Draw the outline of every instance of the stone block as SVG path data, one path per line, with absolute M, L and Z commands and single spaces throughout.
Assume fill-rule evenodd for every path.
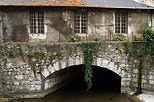
M 60 70 L 60 65 L 59 61 L 56 61 L 53 66 L 55 70 L 56 71 Z
M 71 59 L 69 56 L 68 63 L 68 67 L 71 66 L 75 65 L 74 64 L 74 61 L 72 57 Z
M 41 72 L 44 77 L 46 77 L 50 75 L 50 74 L 49 70 L 45 69 L 44 68 Z
M 136 78 L 136 74 L 132 74 L 132 77 L 135 78 Z
M 141 84 L 141 88 L 144 88 L 144 84 Z
M 138 70 L 137 69 L 133 69 L 133 73 L 138 73 Z
M 49 88 L 49 85 L 46 81 L 45 84 L 45 90 Z
M 81 63 L 80 59 L 78 58 L 76 58 L 75 61 L 75 65 L 80 65 Z
M 17 85 L 18 87 L 19 83 L 18 81 L 14 81 L 13 83 L 16 87 Z
M 18 80 L 20 80 L 24 79 L 24 75 L 17 75 L 14 77 Z
M 142 79 L 146 78 L 145 77 L 145 75 L 142 75 Z
M 115 67 L 114 62 L 110 62 L 109 64 L 108 62 L 108 68 L 110 69 L 114 69 Z
M 144 83 L 144 84 L 148 82 L 146 81 L 148 80 L 142 79 L 142 83 Z
M 34 86 L 37 91 L 41 90 L 41 85 L 36 85 Z
M 49 83 L 49 87 L 51 87 L 55 84 L 52 82 L 51 82 Z
M 3 88 L 3 84 L 1 80 L 0 83 L 0 89 Z
M 33 86 L 34 87 L 30 86 L 32 87 L 28 90 L 31 91 L 35 91 L 37 89 Z
M 133 83 L 134 82 L 137 82 L 137 78 L 132 78 Z
M 43 83 L 40 81 L 34 81 L 30 83 L 32 84 L 39 85 Z
M 144 88 L 147 89 L 151 89 L 152 87 L 152 85 L 148 84 L 144 84 Z
M 134 60 L 134 63 L 139 63 L 139 61 L 138 60 Z
M 149 79 L 154 79 L 154 76 L 153 75 L 149 75 L 148 78 Z
M 12 63 L 6 63 L 6 68 L 8 68 L 8 69 L 12 67 Z
M 55 72 L 54 66 L 53 68 L 51 65 L 48 67 L 48 71 L 49 70 L 51 74 Z
M 66 63 L 63 59 L 63 61 L 61 61 L 61 67 L 62 69 L 66 68 Z
M 154 82 L 153 80 L 149 80 L 149 84 L 152 84 L 153 86 Z

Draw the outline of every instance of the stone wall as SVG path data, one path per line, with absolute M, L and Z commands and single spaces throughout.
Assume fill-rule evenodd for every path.
M 80 65 L 84 64 L 83 61 L 83 53 L 79 45 L 83 43 L 1 43 L 0 46 L 0 66 L 1 70 L 0 75 L 0 92 L 1 96 L 12 97 L 19 97 L 23 98 L 34 97 L 41 97 L 48 94 L 52 92 L 58 88 L 70 82 L 67 80 L 74 79 L 75 72 L 71 71 L 71 72 L 67 74 L 65 69 L 71 66 Z M 136 90 L 138 71 L 139 60 L 135 57 L 130 58 L 128 54 L 126 54 L 125 46 L 126 42 L 101 42 L 98 46 L 98 51 L 93 63 L 94 66 L 98 66 L 102 68 L 106 68 L 112 71 L 121 77 L 121 92 L 128 92 Z M 153 84 L 154 80 L 153 74 L 153 62 L 148 60 L 154 60 L 148 57 L 144 64 L 143 77 L 142 82 L 143 86 L 143 90 L 153 92 L 154 90 Z M 142 46 L 143 43 L 133 43 L 137 46 Z
M 3 32 L 5 37 L 5 41 L 25 42 L 30 41 L 28 42 L 34 41 L 32 42 L 40 41 L 57 42 L 62 41 L 67 41 L 69 35 L 74 33 L 74 11 L 84 11 L 88 12 L 88 28 L 87 35 L 83 34 L 78 34 L 81 38 L 87 36 L 95 36 L 97 35 L 101 37 L 106 40 L 111 40 L 113 35 L 114 35 L 115 16 L 115 12 L 119 11 L 123 11 L 128 12 L 128 35 L 126 36 L 130 36 L 132 34 L 140 34 L 143 28 L 147 27 L 151 16 L 149 12 L 145 10 L 129 10 L 109 9 L 105 9 L 85 8 L 77 8 L 53 7 L 52 8 L 48 7 L 19 7 L 0 7 L 1 11 L 3 12 L 2 16 L 3 24 Z M 45 34 L 30 34 L 29 13 L 30 10 L 37 10 L 35 9 L 44 10 L 44 19 L 45 25 L 44 23 L 45 30 Z

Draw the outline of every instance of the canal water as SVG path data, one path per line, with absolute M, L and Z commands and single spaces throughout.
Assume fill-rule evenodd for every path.
M 100 68 L 94 68 L 94 71 L 93 76 L 94 74 L 93 81 L 93 86 L 91 90 L 87 91 L 86 90 L 86 85 L 83 79 L 83 74 L 81 75 L 81 70 L 79 71 L 80 73 L 78 76 L 80 76 L 81 77 L 78 77 L 71 83 L 70 84 L 63 87 L 50 94 L 43 98 L 39 99 L 19 99 L 9 101 L 11 102 L 137 102 L 133 100 L 132 99 L 132 98 L 125 96 L 127 95 L 120 94 L 121 80 L 119 76 L 112 72 L 106 69 Z M 75 70 L 74 68 L 73 70 Z
M 66 86 L 54 92 L 43 98 L 39 99 L 19 99 L 9 101 L 11 102 L 137 102 L 133 100 L 125 95 L 110 91 L 100 90 L 98 89 L 87 91 L 83 88 L 83 90 L 80 86 L 80 89 L 76 87 L 71 87 L 73 86 L 70 85 Z

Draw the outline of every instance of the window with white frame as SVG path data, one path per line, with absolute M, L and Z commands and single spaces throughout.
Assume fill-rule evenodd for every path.
M 33 34 L 44 34 L 44 12 L 42 11 L 30 11 L 30 18 L 29 16 L 30 24 L 30 33 Z
M 128 13 L 126 12 L 115 12 L 115 33 L 128 33 Z
M 87 26 L 88 16 L 87 12 L 82 12 L 84 11 L 80 12 L 74 12 L 74 33 L 85 34 L 87 33 Z

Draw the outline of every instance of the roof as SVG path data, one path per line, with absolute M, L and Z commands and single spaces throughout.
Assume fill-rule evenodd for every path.
M 137 2 L 133 0 L 0 0 L 0 6 L 68 6 L 85 7 L 92 7 L 109 8 L 126 8 L 137 9 L 135 8 L 142 9 L 154 9 L 154 6 L 152 6 L 138 2 Z

